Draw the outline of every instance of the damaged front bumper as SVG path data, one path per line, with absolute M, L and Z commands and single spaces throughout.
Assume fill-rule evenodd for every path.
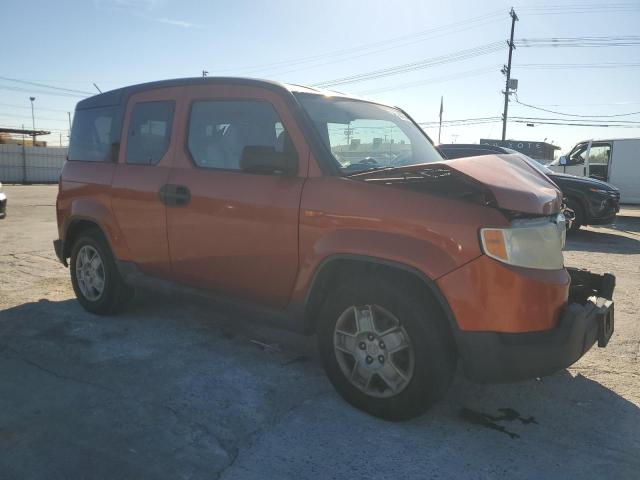
M 598 275 L 585 270 L 567 269 L 571 278 L 569 293 L 569 300 L 556 327 L 550 330 L 522 333 L 476 332 L 458 331 L 456 338 L 465 373 L 470 379 L 481 382 L 505 382 L 545 376 L 572 365 L 580 358 L 597 342 L 599 347 L 605 347 L 613 334 L 614 326 L 614 305 L 612 298 L 615 287 L 615 277 L 610 274 Z

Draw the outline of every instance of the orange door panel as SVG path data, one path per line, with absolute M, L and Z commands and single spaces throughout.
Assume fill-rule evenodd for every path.
M 168 183 L 189 190 L 190 198 L 186 205 L 166 207 L 172 275 L 176 280 L 273 307 L 283 307 L 288 301 L 298 268 L 298 226 L 300 198 L 307 171 L 308 149 L 283 100 L 270 91 L 251 87 L 206 86 L 185 90 L 183 116 L 179 122 L 184 130 L 180 135 L 181 144 L 176 147 L 175 161 Z M 286 131 L 298 155 L 298 173 L 287 175 L 252 174 L 240 171 L 236 160 L 243 145 L 273 141 L 278 132 L 255 131 L 254 119 L 240 114 L 241 106 L 261 101 L 260 112 L 271 109 L 280 120 L 278 128 Z M 195 112 L 206 101 L 206 110 Z M 218 102 L 224 103 L 219 109 Z
M 159 196 L 160 189 L 166 184 L 174 154 L 176 117 L 178 104 L 177 100 L 183 88 L 169 88 L 144 92 L 131 96 L 127 104 L 120 149 L 119 162 L 116 168 L 112 185 L 112 208 L 121 231 L 128 247 L 130 258 L 122 258 L 136 263 L 142 271 L 150 275 L 167 276 L 170 270 L 167 236 L 166 209 Z M 171 109 L 173 104 L 172 121 L 162 123 L 153 115 L 166 117 L 166 111 Z M 137 114 L 146 109 L 152 112 L 146 116 L 152 118 L 145 123 L 145 117 Z M 163 148 L 158 133 L 166 133 L 165 138 L 167 143 Z M 151 150 L 146 150 L 138 145 L 141 141 L 150 146 Z M 158 158 L 151 158 L 157 154 Z

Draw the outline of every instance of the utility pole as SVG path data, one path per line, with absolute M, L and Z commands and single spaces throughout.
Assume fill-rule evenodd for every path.
M 344 131 L 344 134 L 346 138 L 346 144 L 347 146 L 350 145 L 350 141 L 353 134 L 354 134 L 354 131 L 349 124 L 347 127 Z
M 205 70 L 202 70 L 202 77 L 204 78 L 208 76 L 209 72 Z
M 510 39 L 508 45 L 509 45 L 508 64 L 501 70 L 506 76 L 506 80 L 504 94 L 504 106 L 503 119 L 502 140 L 504 141 L 506 138 L 507 116 L 510 91 L 511 66 L 512 62 L 512 53 L 515 48 L 514 43 L 514 36 L 515 22 L 519 20 L 512 6 L 510 13 L 511 19 L 512 19 Z
M 442 143 L 441 142 L 441 131 L 442 125 L 443 105 L 443 96 L 441 96 L 441 102 L 439 114 L 439 123 L 438 140 L 438 144 Z
M 31 104 L 32 116 L 33 142 L 32 146 L 34 146 L 35 148 L 36 142 L 35 125 L 34 106 L 35 97 L 31 96 L 30 98 Z

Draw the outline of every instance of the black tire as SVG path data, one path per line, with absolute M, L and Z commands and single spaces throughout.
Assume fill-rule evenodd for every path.
M 566 203 L 566 207 L 574 212 L 574 219 L 569 231 L 574 232 L 580 229 L 580 227 L 584 225 L 586 220 L 584 210 L 581 203 L 576 199 L 572 197 L 568 197 Z
M 318 344 L 324 368 L 332 384 L 344 399 L 352 405 L 374 416 L 393 421 L 410 419 L 423 413 L 445 395 L 454 375 L 457 357 L 454 344 L 443 313 L 433 299 L 406 286 L 383 279 L 369 278 L 356 278 L 338 285 L 329 294 L 320 311 L 318 322 Z M 368 394 L 353 384 L 343 372 L 338 361 L 334 344 L 334 329 L 340 315 L 353 305 L 375 305 L 381 307 L 396 317 L 405 330 L 413 349 L 414 361 L 413 374 L 403 390 L 392 396 L 382 398 Z
M 118 311 L 132 298 L 135 292 L 133 288 L 125 284 L 116 267 L 114 258 L 110 248 L 102 233 L 98 230 L 89 230 L 82 233 L 73 244 L 70 260 L 70 272 L 73 289 L 79 302 L 85 310 L 95 314 L 110 314 Z M 96 299 L 90 299 L 85 296 L 78 284 L 76 267 L 78 254 L 82 247 L 88 245 L 93 247 L 101 257 L 104 270 L 104 288 L 101 295 Z

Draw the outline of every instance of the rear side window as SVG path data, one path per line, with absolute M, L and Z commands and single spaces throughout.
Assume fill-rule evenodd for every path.
M 190 115 L 188 137 L 188 149 L 195 164 L 199 167 L 232 170 L 240 170 L 240 161 L 245 147 L 252 146 L 269 147 L 280 153 L 287 152 L 295 153 L 292 142 L 277 113 L 271 104 L 265 101 L 253 100 L 241 100 L 235 101 L 220 100 L 216 101 L 197 101 L 193 103 Z
M 127 142 L 126 163 L 133 164 L 153 165 L 158 163 L 164 155 L 169 147 L 175 103 L 171 101 L 155 101 L 136 104 L 132 112 L 127 134 L 128 138 Z
M 118 129 L 120 110 L 119 106 L 111 106 L 90 109 L 76 110 L 72 128 L 68 156 L 69 160 L 76 161 L 89 161 L 100 162 L 108 160 L 111 144 L 119 141 L 119 133 Z

